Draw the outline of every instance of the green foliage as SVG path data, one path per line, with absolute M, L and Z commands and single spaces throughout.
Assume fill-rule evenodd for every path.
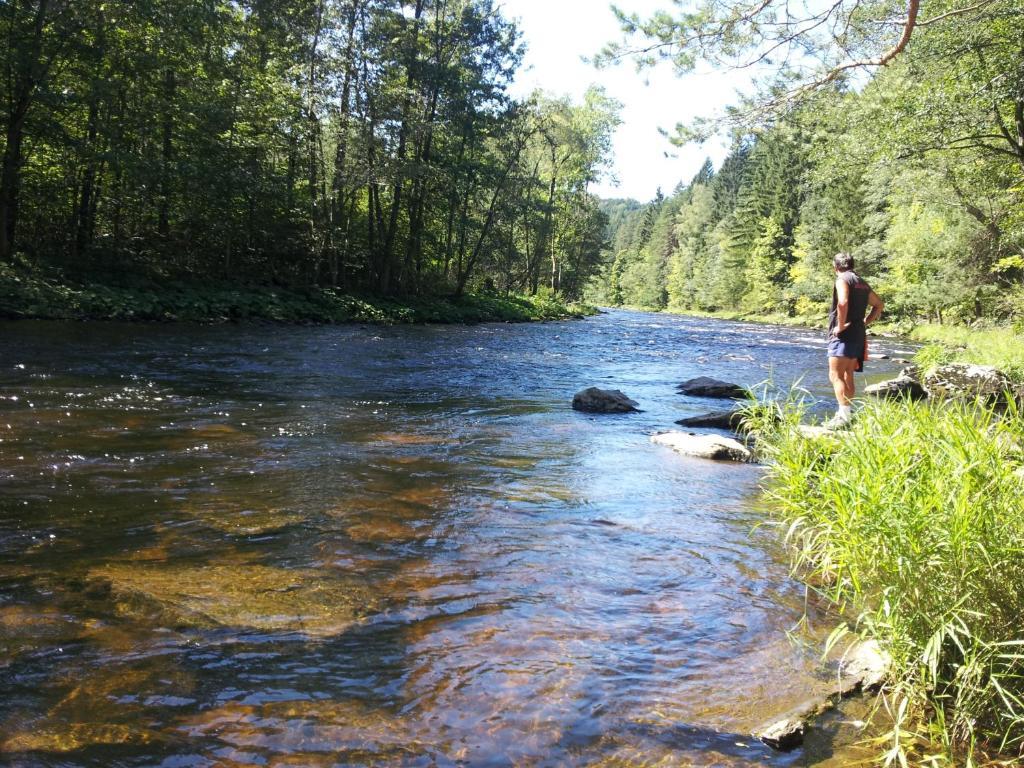
M 938 367 L 947 363 L 953 362 L 954 356 L 947 348 L 937 344 L 927 344 L 918 350 L 914 358 L 916 364 L 923 370 L 927 372 L 932 371 Z
M 217 322 L 257 319 L 281 322 L 326 323 L 350 322 L 392 324 L 429 322 L 436 323 L 467 323 L 493 321 L 521 322 L 583 316 L 594 311 L 585 305 L 567 303 L 546 291 L 534 296 L 500 296 L 468 293 L 459 298 L 437 297 L 408 297 L 401 299 L 351 295 L 332 289 L 295 290 L 255 285 L 169 282 L 154 283 L 145 287 L 89 283 L 76 284 L 0 265 L 0 317 L 119 320 L 124 321 L 184 321 Z
M 892 758 L 915 749 L 914 735 L 940 735 L 950 750 L 964 746 L 1016 753 L 1024 742 L 1024 660 L 1019 618 L 1024 607 L 1024 508 L 1018 503 L 1024 488 L 1024 418 L 1014 410 L 1002 418 L 978 404 L 908 404 L 866 405 L 850 430 L 838 436 L 808 439 L 792 428 L 799 415 L 792 411 L 763 433 L 771 460 L 766 493 L 794 551 L 794 567 L 841 607 L 855 612 L 857 631 L 879 641 L 895 660 L 891 686 L 886 695 L 890 712 L 898 713 Z

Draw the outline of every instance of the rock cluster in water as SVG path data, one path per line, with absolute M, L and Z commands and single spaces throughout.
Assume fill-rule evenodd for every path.
M 714 434 L 696 434 L 691 432 L 669 431 L 655 435 L 651 438 L 654 443 L 666 446 L 683 455 L 714 460 L 750 461 L 754 458 L 751 449 L 735 438 Z M 638 403 L 618 390 L 607 390 L 596 387 L 590 387 L 575 393 L 572 403 L 572 409 L 590 413 L 627 413 L 639 411 Z M 739 385 L 707 377 L 700 377 L 684 382 L 677 387 L 680 392 L 696 396 L 722 398 L 737 398 L 746 396 L 746 390 Z M 739 409 L 714 412 L 681 420 L 677 423 L 688 426 L 741 431 L 743 415 Z

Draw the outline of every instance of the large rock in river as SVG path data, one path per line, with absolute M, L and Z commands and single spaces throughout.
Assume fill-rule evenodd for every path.
M 925 375 L 923 383 L 930 395 L 954 399 L 972 399 L 980 397 L 996 402 L 1004 402 L 1008 392 L 1014 394 L 1015 386 L 1006 374 L 992 366 L 957 363 L 953 363 L 940 366 Z
M 746 389 L 736 384 L 702 376 L 685 381 L 678 385 L 677 389 L 683 394 L 694 396 L 714 398 L 727 398 L 740 399 L 746 397 Z
M 928 398 L 928 393 L 922 385 L 908 370 L 904 370 L 897 378 L 870 385 L 864 388 L 864 394 L 886 399 L 898 399 L 903 398 L 913 400 L 920 400 Z
M 669 447 L 681 454 L 701 458 L 719 460 L 750 461 L 752 457 L 751 450 L 735 439 L 713 434 L 696 434 L 677 431 L 670 431 L 652 436 L 652 442 Z
M 585 412 L 596 413 L 625 413 L 639 411 L 638 403 L 629 398 L 619 390 L 603 390 L 596 387 L 590 387 L 575 394 L 572 404 L 573 409 Z
M 720 410 L 681 419 L 674 423 L 684 426 L 702 428 L 722 429 L 738 431 L 742 429 L 744 414 L 739 410 Z

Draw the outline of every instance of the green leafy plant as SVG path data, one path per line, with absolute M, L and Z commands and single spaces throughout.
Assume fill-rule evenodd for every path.
M 1024 419 L 1014 407 L 1002 417 L 978 403 L 866 404 L 851 428 L 840 436 L 808 439 L 792 428 L 794 413 L 785 413 L 780 428 L 763 432 L 771 459 L 764 493 L 792 548 L 794 569 L 850 616 L 858 633 L 876 639 L 893 658 L 892 680 L 883 700 L 891 713 L 892 731 L 885 739 L 884 762 L 908 764 L 924 739 L 945 744 L 945 751 L 931 764 L 961 765 L 986 753 L 1019 755 L 1024 747 L 1024 558 L 1024 468 Z

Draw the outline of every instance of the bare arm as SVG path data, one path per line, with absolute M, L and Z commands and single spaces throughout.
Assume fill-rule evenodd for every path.
M 837 335 L 848 328 L 850 324 L 847 320 L 847 316 L 849 305 L 849 285 L 844 281 L 837 278 L 835 283 L 835 287 L 837 296 L 836 319 L 836 326 L 832 334 Z
M 869 325 L 878 319 L 882 315 L 884 308 L 884 303 L 873 290 L 870 290 L 868 298 L 868 303 L 871 307 L 871 310 L 869 314 L 865 319 L 865 325 Z

